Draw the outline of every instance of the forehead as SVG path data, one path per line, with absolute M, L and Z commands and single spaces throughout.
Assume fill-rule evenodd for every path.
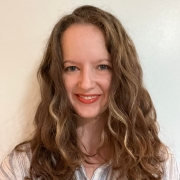
M 89 24 L 73 24 L 75 25 L 71 25 L 64 33 L 62 37 L 61 46 L 62 44 L 63 57 L 66 59 L 72 58 L 73 55 L 73 57 L 82 58 L 103 58 L 107 59 L 108 55 L 107 48 L 106 48 L 104 36 L 100 29 L 93 25 Z
M 63 34 L 62 37 L 62 44 L 66 41 L 70 39 L 73 41 L 74 39 L 79 38 L 81 39 L 86 37 L 87 36 L 92 37 L 99 36 L 104 42 L 104 36 L 102 32 L 99 28 L 92 24 L 84 23 L 80 24 L 74 24 L 67 28 Z

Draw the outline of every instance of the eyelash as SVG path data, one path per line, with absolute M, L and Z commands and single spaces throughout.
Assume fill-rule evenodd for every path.
M 101 71 L 106 70 L 107 70 L 111 69 L 111 67 L 107 65 L 103 64 L 99 65 L 98 65 L 97 69 Z M 75 66 L 69 66 L 65 68 L 65 71 L 73 72 L 78 70 L 79 69 Z
M 70 67 L 66 67 L 65 70 L 65 71 L 69 71 L 72 72 L 77 70 L 78 68 L 75 66 L 68 66 Z M 73 69 L 72 70 L 72 68 L 73 68 Z
M 98 68 L 100 70 L 109 70 L 110 68 L 110 66 L 103 64 L 101 65 L 99 65 Z

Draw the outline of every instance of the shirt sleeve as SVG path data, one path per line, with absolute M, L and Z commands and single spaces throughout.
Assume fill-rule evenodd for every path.
M 29 176 L 30 158 L 30 155 L 29 157 L 28 152 L 18 152 L 14 150 L 7 156 L 1 164 L 0 167 L 0 180 L 22 180 L 27 176 Z
M 10 155 L 8 155 L 1 164 L 0 167 L 0 179 L 3 180 L 16 180 L 16 179 L 13 172 L 13 168 L 10 163 Z
M 180 180 L 180 175 L 176 160 L 175 159 L 173 154 L 169 153 L 169 156 L 167 160 L 164 165 L 164 176 L 163 180 Z

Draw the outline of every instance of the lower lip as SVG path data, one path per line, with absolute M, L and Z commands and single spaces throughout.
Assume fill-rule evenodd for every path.
M 100 96 L 99 95 L 94 98 L 90 99 L 85 99 L 81 97 L 78 95 L 76 95 L 77 99 L 81 102 L 85 104 L 90 104 L 96 102 L 99 98 Z

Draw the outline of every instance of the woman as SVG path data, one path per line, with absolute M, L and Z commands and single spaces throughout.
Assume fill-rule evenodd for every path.
M 35 118 L 36 126 L 36 130 L 33 139 L 17 146 L 13 152 L 2 162 L 0 174 L 1 179 L 21 179 L 60 180 L 75 179 L 81 180 L 90 179 L 95 180 L 116 179 L 153 180 L 168 179 L 179 180 L 179 176 L 176 164 L 172 156 L 158 137 L 158 130 L 156 118 L 156 113 L 149 95 L 142 82 L 142 70 L 139 63 L 135 48 L 132 41 L 126 33 L 123 27 L 115 17 L 107 12 L 92 6 L 83 6 L 74 10 L 73 13 L 62 18 L 55 26 L 50 37 L 44 57 L 38 72 L 41 89 L 41 102 L 37 110 Z

